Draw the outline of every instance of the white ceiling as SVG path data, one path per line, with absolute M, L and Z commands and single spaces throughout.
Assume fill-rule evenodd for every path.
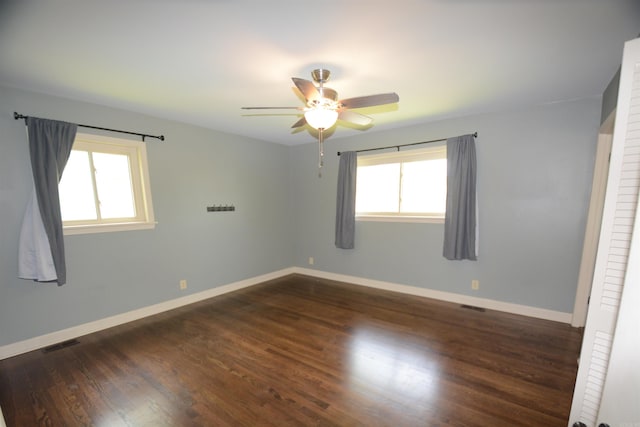
M 332 139 L 452 117 L 601 95 L 620 63 L 624 41 L 635 38 L 640 31 L 640 0 L 326 0 L 322 1 L 176 0 L 0 0 L 0 84 L 129 110 L 283 144 L 313 143 L 315 137 L 305 128 L 295 133 L 290 127 L 298 118 L 295 110 L 258 112 L 240 110 L 241 106 L 302 106 L 290 77 L 310 78 L 311 69 L 323 67 L 333 71 L 328 85 L 344 98 L 396 91 L 401 102 L 390 106 L 356 110 L 374 117 L 374 126 L 364 130 L 339 124 Z M 73 122 L 74 117 L 55 117 Z

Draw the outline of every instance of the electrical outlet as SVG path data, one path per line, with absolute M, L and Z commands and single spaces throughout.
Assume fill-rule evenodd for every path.
M 314 259 L 313 257 L 309 257 L 308 260 L 308 264 L 310 265 L 314 265 Z
M 182 279 L 179 284 L 180 290 L 184 290 L 187 289 L 187 281 L 186 279 Z
M 471 288 L 474 290 L 479 290 L 479 280 L 475 280 L 475 279 L 471 281 Z

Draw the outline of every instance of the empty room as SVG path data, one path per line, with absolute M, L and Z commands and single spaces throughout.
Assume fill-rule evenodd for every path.
M 0 426 L 559 426 L 640 425 L 640 377 L 629 361 L 640 357 L 637 307 L 640 302 L 638 193 L 640 178 L 640 3 L 634 0 L 378 1 L 155 1 L 7 0 L 0 7 Z

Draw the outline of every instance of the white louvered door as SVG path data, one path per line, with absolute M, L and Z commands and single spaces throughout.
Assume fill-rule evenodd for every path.
M 635 228 L 640 182 L 640 38 L 625 43 L 608 181 L 590 302 L 569 424 L 580 421 L 590 427 L 606 422 L 611 426 L 640 426 L 640 384 L 632 380 L 640 369 L 640 354 L 628 354 L 640 348 L 640 321 L 637 298 L 640 285 L 638 269 L 639 260 L 638 235 L 640 231 L 640 223 Z M 630 334 L 636 338 L 628 342 Z

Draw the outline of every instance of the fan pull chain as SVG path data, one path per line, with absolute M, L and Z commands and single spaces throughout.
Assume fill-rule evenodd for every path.
M 318 129 L 319 133 L 318 140 L 319 138 L 319 152 L 318 173 L 318 177 L 321 178 L 322 176 L 323 159 L 324 155 L 323 144 L 323 128 Z M 324 99 L 324 93 L 323 84 L 326 78 L 324 77 L 319 79 L 319 92 L 321 99 Z M 328 76 L 325 77 L 328 78 Z
M 319 129 L 318 139 L 319 143 L 319 150 L 318 171 L 318 176 L 322 178 L 322 172 L 324 154 L 323 145 L 323 129 Z

